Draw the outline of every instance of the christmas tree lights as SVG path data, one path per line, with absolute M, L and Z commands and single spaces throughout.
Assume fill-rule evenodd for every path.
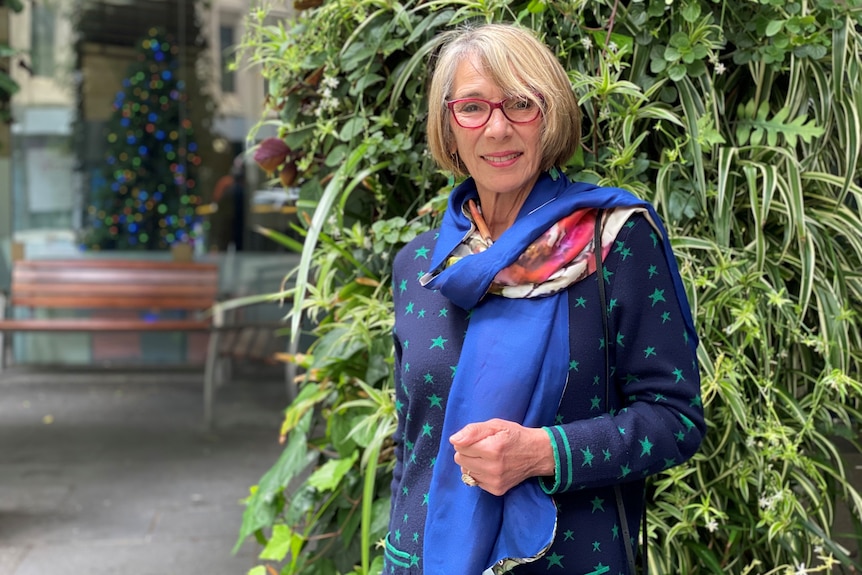
M 192 243 L 197 239 L 194 224 L 196 220 L 195 209 L 200 203 L 196 180 L 197 169 L 201 163 L 191 121 L 183 115 L 186 96 L 184 83 L 179 76 L 179 48 L 161 31 L 152 28 L 139 45 L 138 54 L 113 102 L 113 112 L 108 124 L 107 155 L 103 171 L 104 185 L 98 189 L 88 210 L 89 233 L 84 246 L 90 249 L 124 249 L 157 250 L 167 249 L 178 243 Z

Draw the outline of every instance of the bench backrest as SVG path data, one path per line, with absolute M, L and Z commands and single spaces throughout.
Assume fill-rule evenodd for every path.
M 91 309 L 206 310 L 214 304 L 218 295 L 219 273 L 217 264 L 193 262 L 118 260 L 23 260 L 14 262 L 9 302 L 14 306 L 45 308 Z

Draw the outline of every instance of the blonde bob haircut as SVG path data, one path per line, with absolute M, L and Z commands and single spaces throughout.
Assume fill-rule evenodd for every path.
M 575 152 L 580 140 L 581 114 L 566 72 L 552 52 L 525 29 L 510 24 L 486 24 L 445 32 L 439 36 L 436 58 L 432 57 L 433 71 L 429 88 L 429 104 L 427 130 L 429 151 L 440 167 L 460 177 L 468 175 L 455 150 L 455 143 L 450 115 L 446 102 L 451 99 L 455 74 L 460 63 L 469 60 L 483 67 L 483 71 L 507 96 L 524 95 L 533 99 L 542 108 L 541 171 L 565 164 Z

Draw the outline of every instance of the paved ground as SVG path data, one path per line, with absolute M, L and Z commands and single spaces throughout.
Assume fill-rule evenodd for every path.
M 247 541 L 237 555 L 230 555 L 241 523 L 242 507 L 239 502 L 281 453 L 276 437 L 286 396 L 280 372 L 253 373 L 219 390 L 216 400 L 216 429 L 210 433 L 202 430 L 202 375 L 198 372 L 152 372 L 133 374 L 104 371 L 50 373 L 15 369 L 0 375 L 0 575 L 246 575 L 259 549 Z M 839 507 L 835 532 L 847 535 L 842 542 L 859 557 L 846 509 Z M 848 474 L 862 490 L 862 456 L 848 455 Z
M 230 555 L 241 523 L 242 507 L 239 502 L 281 453 L 277 438 L 281 410 L 285 405 L 283 384 L 274 372 L 249 382 L 232 384 L 219 390 L 216 402 L 217 428 L 211 432 L 202 431 L 202 376 L 199 372 L 127 374 L 103 371 L 56 373 L 13 371 L 0 375 L 0 575 L 244 575 L 253 564 L 258 548 L 247 541 L 237 555 Z

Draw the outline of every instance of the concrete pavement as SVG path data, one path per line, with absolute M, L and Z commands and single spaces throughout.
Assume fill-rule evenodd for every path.
M 240 527 L 243 508 L 239 502 L 282 452 L 276 438 L 286 398 L 281 370 L 253 374 L 252 381 L 236 382 L 219 389 L 216 399 L 216 429 L 205 433 L 202 426 L 202 375 L 201 371 L 128 373 L 102 370 L 38 371 L 16 368 L 0 375 L 0 575 L 245 575 L 260 549 L 252 542 L 246 542 L 237 555 L 230 554 Z
M 240 527 L 243 508 L 239 502 L 282 453 L 276 439 L 286 398 L 281 368 L 248 372 L 218 391 L 215 404 L 216 428 L 206 433 L 202 425 L 202 373 L 198 371 L 148 371 L 136 373 L 101 370 L 31 370 L 15 368 L 0 375 L 0 575 L 246 575 L 260 549 L 252 542 L 245 542 L 237 555 L 230 554 Z M 838 505 L 835 531 L 840 540 L 857 559 L 859 551 L 847 509 Z M 847 452 L 847 472 L 858 488 L 862 490 L 862 455 Z

